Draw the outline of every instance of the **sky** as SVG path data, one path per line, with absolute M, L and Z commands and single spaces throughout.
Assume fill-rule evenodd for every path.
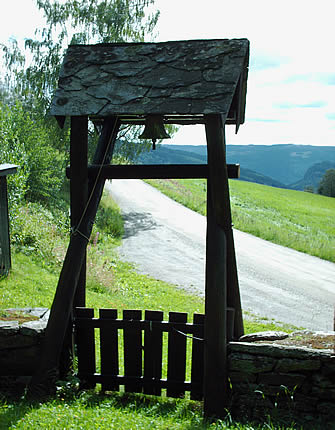
M 335 69 L 334 28 L 335 2 L 331 0 L 283 0 L 279 1 L 263 0 L 205 0 L 156 0 L 155 4 L 160 11 L 160 17 L 156 31 L 155 41 L 222 38 L 248 38 L 250 42 L 250 57 L 245 124 L 241 125 L 237 136 L 234 126 L 227 126 L 227 144 L 295 144 L 335 146 Z M 11 35 L 22 41 L 26 37 L 33 37 L 35 28 L 43 26 L 43 18 L 35 6 L 35 0 L 12 0 L 3 5 L 0 20 L 0 43 L 6 43 Z M 169 143 L 180 144 L 205 144 L 204 126 L 188 126 L 182 128 Z

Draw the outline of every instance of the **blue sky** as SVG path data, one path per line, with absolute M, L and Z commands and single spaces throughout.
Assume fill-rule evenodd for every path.
M 156 41 L 204 38 L 249 38 L 251 46 L 246 115 L 246 123 L 241 126 L 238 134 L 234 135 L 234 127 L 227 127 L 227 143 L 246 144 L 286 144 L 335 145 L 335 78 L 334 31 L 335 2 L 328 0 L 320 0 L 316 2 L 308 0 L 282 0 L 278 2 L 267 0 L 241 0 L 237 2 L 222 0 L 156 0 L 156 5 L 161 12 Z M 42 25 L 43 21 L 32 0 L 10 0 L 2 11 L 0 19 L 0 42 L 6 42 L 12 34 L 20 39 L 33 36 L 34 28 Z M 189 144 L 205 144 L 203 126 L 196 127 L 182 127 L 172 143 Z

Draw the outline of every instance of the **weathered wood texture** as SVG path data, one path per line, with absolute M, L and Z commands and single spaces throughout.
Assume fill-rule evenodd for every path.
M 60 72 L 59 85 L 51 105 L 51 114 L 57 116 L 69 116 L 92 115 L 101 117 L 117 114 L 145 115 L 150 113 L 161 114 L 181 114 L 222 113 L 234 121 L 244 122 L 244 102 L 238 99 L 245 99 L 247 70 L 249 53 L 249 41 L 245 39 L 217 39 L 215 40 L 196 40 L 155 43 L 131 43 L 69 46 Z M 244 85 L 238 85 L 241 77 Z M 233 107 L 232 101 L 237 90 Z M 239 107 L 242 112 L 236 112 Z
M 87 168 L 88 160 L 87 156 L 88 144 L 88 116 L 83 116 L 81 117 L 71 117 L 71 124 L 70 147 L 70 163 L 73 174 L 70 181 L 70 196 L 71 218 L 71 228 L 74 230 L 79 222 L 81 217 L 84 212 L 88 197 L 88 177 Z M 85 307 L 86 269 L 86 257 L 84 260 L 78 282 L 74 299 L 74 307 Z
M 149 394 L 160 395 L 162 388 L 167 388 L 167 396 L 176 397 L 184 396 L 186 391 L 191 391 L 191 398 L 201 400 L 203 396 L 203 384 L 204 358 L 203 349 L 204 315 L 195 313 L 193 324 L 187 322 L 187 313 L 170 312 L 168 321 L 163 321 L 163 311 L 145 311 L 145 319 L 141 320 L 142 310 L 123 310 L 123 319 L 117 319 L 117 309 L 104 309 L 99 311 L 99 318 L 93 318 L 93 309 L 77 309 L 75 313 L 74 327 L 77 333 L 80 346 L 78 350 L 78 376 L 80 380 L 93 386 L 97 383 L 101 383 L 103 390 L 119 389 L 119 385 L 124 385 L 127 392 L 142 392 Z M 101 373 L 95 372 L 95 359 L 92 355 L 95 349 L 92 345 L 92 333 L 95 328 L 100 330 L 100 341 Z M 192 351 L 189 358 L 192 369 L 191 380 L 186 382 L 185 373 L 187 365 L 187 336 L 192 338 L 193 334 Z M 168 333 L 167 345 L 168 349 L 167 378 L 162 379 L 163 359 L 162 351 L 164 347 L 163 332 Z M 119 360 L 123 353 L 124 359 L 124 374 L 120 374 Z M 119 338 L 120 334 L 120 340 L 123 330 L 123 348 Z
M 236 265 L 232 266 L 235 255 L 233 241 L 229 194 L 228 177 L 225 154 L 224 119 L 219 115 L 205 115 L 209 173 L 207 192 L 207 227 L 205 309 L 205 340 L 204 393 L 204 414 L 208 417 L 214 416 L 219 417 L 225 417 L 225 409 L 228 405 L 227 341 L 227 308 L 228 303 L 235 308 L 235 314 L 241 316 L 241 305 L 239 301 L 239 292 Z M 236 318 L 236 333 L 243 334 L 243 322 Z
M 206 130 L 208 157 L 208 163 L 210 167 L 209 179 L 210 178 L 211 191 L 208 197 L 212 202 L 215 220 L 216 224 L 224 231 L 227 243 L 227 306 L 235 310 L 234 321 L 234 338 L 236 339 L 244 334 L 242 312 L 237 270 L 235 250 L 232 223 L 228 177 L 229 177 L 226 162 L 225 133 L 224 126 L 225 123 L 224 118 L 219 115 L 206 115 Z

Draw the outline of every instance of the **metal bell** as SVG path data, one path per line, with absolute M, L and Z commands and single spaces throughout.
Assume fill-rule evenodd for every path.
M 146 117 L 145 127 L 143 133 L 138 137 L 141 139 L 151 139 L 153 143 L 153 151 L 155 148 L 155 144 L 158 139 L 165 139 L 170 138 L 169 134 L 165 130 L 163 119 L 163 115 L 157 115 L 153 114 Z

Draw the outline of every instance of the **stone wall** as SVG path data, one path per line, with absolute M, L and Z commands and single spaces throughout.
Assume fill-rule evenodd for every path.
M 232 415 L 257 419 L 278 413 L 279 416 L 313 418 L 318 418 L 331 422 L 335 422 L 335 351 L 331 349 L 323 350 L 298 346 L 276 344 L 269 342 L 254 343 L 250 342 L 230 342 L 229 347 L 229 373 L 232 391 Z
M 32 321 L 25 322 L 21 324 L 17 321 L 0 321 L 0 391 L 5 391 L 14 389 L 19 392 L 24 387 L 35 370 L 37 365 L 40 348 L 47 322 L 49 313 L 48 309 L 42 308 L 24 309 L 16 309 L 16 311 L 39 318 Z

